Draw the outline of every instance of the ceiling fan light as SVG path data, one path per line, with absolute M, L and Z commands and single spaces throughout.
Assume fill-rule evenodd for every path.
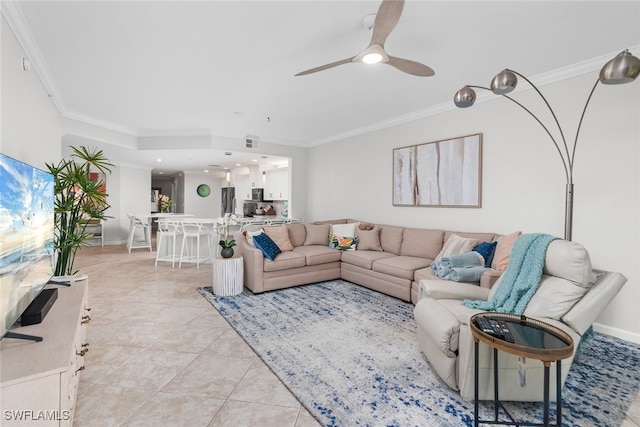
M 640 73 L 640 59 L 634 56 L 626 49 L 604 65 L 601 70 L 599 76 L 599 80 L 604 84 L 622 84 L 634 81 Z
M 511 92 L 516 88 L 517 84 L 517 77 L 511 70 L 505 69 L 499 73 L 492 79 L 490 87 L 492 92 L 497 95 L 503 95 L 507 94 Z
M 375 52 L 365 54 L 362 58 L 362 61 L 367 64 L 375 64 L 380 62 L 383 60 L 383 56 L 379 53 Z
M 476 99 L 476 94 L 474 90 L 467 86 L 465 86 L 457 92 L 454 96 L 454 104 L 459 108 L 464 108 L 471 107 L 474 103 Z

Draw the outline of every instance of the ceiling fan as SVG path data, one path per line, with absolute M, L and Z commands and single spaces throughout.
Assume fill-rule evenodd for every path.
M 433 76 L 435 73 L 433 69 L 421 63 L 406 59 L 395 57 L 388 55 L 384 48 L 385 41 L 397 24 L 401 16 L 404 5 L 404 0 L 383 0 L 375 17 L 371 40 L 368 47 L 357 55 L 353 57 L 344 59 L 297 73 L 295 76 L 301 76 L 321 71 L 352 62 L 360 62 L 370 64 L 382 62 L 390 65 L 406 73 L 418 76 Z

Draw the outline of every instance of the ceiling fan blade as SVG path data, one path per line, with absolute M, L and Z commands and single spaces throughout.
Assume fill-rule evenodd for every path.
M 331 68 L 348 63 L 353 62 L 353 56 L 352 58 L 348 58 L 331 63 L 320 66 L 300 72 L 294 75 L 296 76 L 300 76 L 309 74 L 317 72 Z
M 374 44 L 378 44 L 384 47 L 387 38 L 399 21 L 404 5 L 404 0 L 383 0 L 379 8 L 375 18 L 370 46 Z
M 387 64 L 391 65 L 399 70 L 409 74 L 426 77 L 436 75 L 433 69 L 421 63 L 414 61 L 401 58 L 393 57 L 389 56 L 389 60 Z

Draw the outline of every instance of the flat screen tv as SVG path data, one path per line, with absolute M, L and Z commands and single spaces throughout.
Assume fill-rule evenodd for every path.
M 54 180 L 51 174 L 5 155 L 0 154 L 0 339 L 2 339 L 32 301 L 36 298 L 53 275 L 54 268 Z

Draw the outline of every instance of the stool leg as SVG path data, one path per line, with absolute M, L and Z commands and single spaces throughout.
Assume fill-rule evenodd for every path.
M 129 237 L 128 240 L 128 252 L 131 253 L 131 251 L 135 229 L 133 225 L 133 223 L 130 227 Z
M 199 269 L 200 251 L 200 236 L 199 234 L 196 238 L 196 264 L 198 269 Z
M 172 253 L 172 268 L 175 268 L 176 249 L 176 234 L 173 234 L 172 239 L 172 244 L 173 248 Z
M 181 251 L 179 264 L 179 268 L 181 268 L 181 265 L 183 260 L 185 245 L 187 241 L 187 237 L 185 234 L 181 247 Z
M 163 234 L 165 233 L 159 232 L 158 231 L 157 240 L 157 246 L 156 250 L 157 250 L 155 263 L 155 267 L 157 267 L 158 259 L 160 255 L 160 251 L 162 246 Z

